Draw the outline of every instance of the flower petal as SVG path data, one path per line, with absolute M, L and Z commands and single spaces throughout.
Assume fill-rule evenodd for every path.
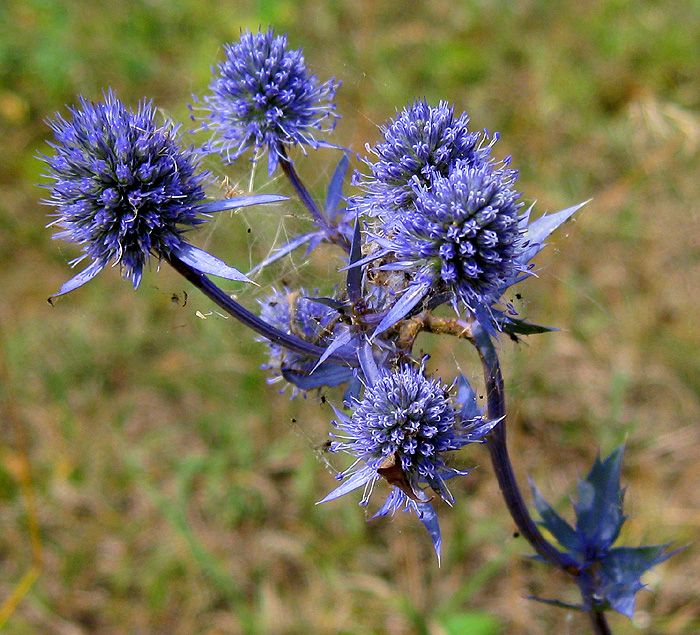
M 372 334 L 371 339 L 387 330 L 393 326 L 404 317 L 425 297 L 429 290 L 431 285 L 426 282 L 422 283 L 418 283 L 409 287 L 389 311 Z
M 316 504 L 324 503 L 344 495 L 364 485 L 373 479 L 378 478 L 376 471 L 368 466 L 364 466 L 356 472 L 352 474 L 349 478 L 320 501 L 319 500 Z
M 214 213 L 231 209 L 236 209 L 261 204 L 275 203 L 289 200 L 289 197 L 269 194 L 263 194 L 259 195 L 255 195 L 235 197 L 231 198 L 214 201 L 197 206 L 196 211 L 200 213 Z
M 438 562 L 438 566 L 440 566 L 441 554 L 441 533 L 439 525 L 439 520 L 436 512 L 430 503 L 413 503 L 418 517 L 427 529 L 437 556 Z

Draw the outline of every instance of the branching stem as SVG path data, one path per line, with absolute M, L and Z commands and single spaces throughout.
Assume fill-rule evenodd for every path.
M 199 272 L 176 257 L 171 255 L 166 259 L 173 268 L 221 308 L 249 328 L 276 344 L 283 346 L 292 351 L 315 358 L 321 357 L 326 349 L 306 341 L 292 334 L 286 333 L 275 328 L 235 301 L 203 274 Z M 336 351 L 328 357 L 328 361 L 351 366 L 359 366 L 355 355 L 346 354 Z
M 326 235 L 329 241 L 342 247 L 348 254 L 350 250 L 350 245 L 346 238 L 338 232 L 336 228 L 332 227 L 313 199 L 298 175 L 290 158 L 289 158 L 284 145 L 280 144 L 278 148 L 280 159 L 279 163 L 287 178 L 319 227 Z
M 584 605 L 591 606 L 593 600 L 588 592 L 587 575 L 569 555 L 561 552 L 545 539 L 532 519 L 520 491 L 509 456 L 506 441 L 506 413 L 504 387 L 500 364 L 494 345 L 488 333 L 479 324 L 473 323 L 472 330 L 475 344 L 482 362 L 487 392 L 487 406 L 489 418 L 502 420 L 489 435 L 487 444 L 496 476 L 503 496 L 510 513 L 520 533 L 546 562 L 566 572 L 576 580 L 584 598 Z M 605 614 L 590 608 L 589 614 L 595 635 L 612 635 Z

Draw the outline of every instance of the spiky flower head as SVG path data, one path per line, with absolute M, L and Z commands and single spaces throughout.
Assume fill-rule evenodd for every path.
M 53 157 L 45 157 L 54 183 L 47 203 L 58 208 L 52 225 L 63 229 L 54 235 L 82 245 L 83 253 L 72 265 L 88 256 L 96 273 L 111 261 L 119 266 L 124 277 L 131 280 L 136 289 L 140 283 L 143 267 L 151 253 L 159 255 L 179 249 L 183 241 L 182 232 L 201 223 L 195 207 L 205 196 L 202 186 L 207 174 L 197 173 L 198 157 L 192 149 L 183 149 L 179 144 L 178 127 L 170 122 L 158 124 L 152 102 L 142 101 L 136 113 L 129 109 L 110 90 L 102 103 L 93 103 L 80 97 L 80 109 L 69 108 L 73 118 L 69 121 L 58 115 L 50 124 L 57 142 L 49 144 L 56 150 Z
M 365 194 L 354 199 L 354 204 L 362 214 L 387 217 L 394 213 L 411 207 L 418 187 L 429 187 L 437 176 L 447 176 L 453 164 L 460 158 L 473 163 L 484 160 L 489 155 L 490 145 L 480 145 L 480 134 L 468 131 L 469 117 L 463 112 L 458 118 L 454 118 L 454 107 L 443 101 L 436 107 L 429 106 L 425 100 L 417 100 L 409 107 L 403 109 L 394 121 L 380 128 L 384 141 L 367 150 L 378 158 L 375 162 L 367 158 L 365 162 L 371 171 L 371 177 L 356 173 L 353 183 L 364 190 Z
M 517 258 L 522 248 L 518 212 L 520 205 L 516 202 L 520 195 L 512 187 L 518 173 L 505 167 L 495 168 L 492 164 L 470 165 L 465 162 L 459 162 L 448 177 L 438 177 L 430 188 L 422 189 L 417 196 L 414 210 L 408 210 L 397 218 L 394 227 L 395 233 L 389 240 L 391 250 L 399 261 L 413 263 L 418 269 L 418 278 L 429 281 L 434 292 L 448 292 L 474 312 L 479 305 L 490 306 L 500 296 L 501 290 L 522 268 Z
M 67 120 L 58 114 L 49 124 L 54 131 L 56 143 L 49 143 L 56 152 L 52 157 L 42 157 L 49 167 L 48 177 L 52 179 L 51 196 L 43 202 L 58 208 L 51 226 L 62 228 L 54 236 L 82 245 L 83 254 L 71 262 L 73 266 L 87 257 L 93 260 L 89 266 L 63 285 L 57 295 L 65 294 L 89 281 L 111 261 L 120 268 L 122 275 L 138 288 L 145 265 L 151 254 L 159 258 L 176 257 L 201 272 L 250 282 L 244 274 L 211 255 L 189 244 L 182 235 L 206 220 L 207 214 L 225 209 L 279 201 L 286 197 L 267 195 L 240 197 L 199 205 L 205 196 L 203 185 L 209 178 L 208 172 L 197 172 L 201 156 L 191 147 L 185 149 L 180 145 L 179 126 L 168 120 L 159 125 L 152 102 L 142 101 L 136 113 L 128 108 L 109 90 L 103 102 L 93 103 L 80 97 L 80 108 L 69 108 L 73 119 Z
M 333 78 L 321 84 L 314 74 L 308 72 L 302 51 L 288 49 L 286 36 L 276 36 L 271 28 L 266 32 L 252 33 L 248 31 L 242 33 L 239 42 L 225 46 L 226 59 L 217 66 L 218 73 L 209 86 L 213 94 L 203 98 L 207 115 L 202 127 L 213 130 L 219 136 L 211 143 L 211 149 L 219 151 L 227 161 L 233 161 L 253 146 L 256 157 L 267 147 L 269 173 L 273 173 L 286 145 L 316 146 L 315 132 L 327 132 L 334 127 L 337 116 L 333 100 L 339 84 Z
M 362 486 L 366 488 L 361 504 L 367 505 L 376 481 L 384 478 L 394 487 L 377 515 L 384 515 L 403 507 L 416 512 L 429 531 L 439 554 L 440 536 L 436 516 L 423 487 L 428 486 L 446 502 L 453 503 L 453 498 L 444 482 L 455 475 L 467 473 L 447 466 L 448 453 L 480 439 L 493 427 L 492 423 L 483 421 L 473 403 L 473 392 L 460 394 L 461 409 L 456 407 L 447 387 L 440 380 L 426 377 L 422 368 L 405 365 L 395 370 L 379 368 L 373 381 L 368 384 L 361 399 L 356 399 L 352 416 L 336 411 L 338 418 L 334 423 L 338 430 L 330 447 L 331 452 L 346 452 L 355 458 L 354 463 L 337 478 L 348 479 L 320 502 L 328 501 Z
M 456 162 L 447 178 L 438 175 L 430 187 L 418 188 L 413 208 L 396 215 L 392 223 L 372 237 L 379 246 L 377 257 L 389 257 L 392 262 L 378 267 L 407 274 L 407 287 L 377 329 L 375 335 L 391 327 L 425 299 L 443 298 L 437 302 L 449 301 L 459 313 L 463 303 L 471 315 L 492 332 L 497 329 L 497 317 L 503 314 L 491 308 L 501 297 L 506 288 L 518 280 L 518 275 L 527 271 L 524 235 L 517 200 L 520 195 L 512 187 L 518 173 L 501 164 L 487 163 L 473 164 L 461 160 Z

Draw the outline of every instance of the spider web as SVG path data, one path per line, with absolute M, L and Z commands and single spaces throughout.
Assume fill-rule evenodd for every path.
M 266 176 L 266 158 L 259 157 L 257 161 L 239 160 L 236 165 L 223 169 L 235 175 L 224 174 L 220 167 L 207 166 L 218 174 L 210 188 L 211 195 L 216 198 L 266 193 L 282 194 L 291 197 L 289 201 L 272 205 L 261 205 L 218 213 L 199 233 L 197 243 L 204 249 L 213 253 L 241 271 L 249 271 L 297 236 L 315 229 L 309 214 L 279 170 L 271 179 L 261 178 Z M 319 247 L 322 258 L 306 255 L 306 246 L 302 245 L 291 253 L 251 275 L 256 285 L 247 284 L 237 290 L 236 299 L 249 306 L 255 304 L 254 300 L 270 293 L 273 286 L 279 289 L 288 286 L 292 290 L 302 285 L 308 291 L 319 288 L 329 292 L 335 284 L 342 284 L 343 276 L 335 272 L 344 264 L 337 256 L 342 254 L 333 248 Z M 297 159 L 302 165 L 302 177 L 319 206 L 323 207 L 326 189 L 335 168 L 335 161 L 323 161 L 324 157 L 315 153 L 306 157 L 300 154 Z M 225 244 L 225 235 L 235 234 L 235 246 Z

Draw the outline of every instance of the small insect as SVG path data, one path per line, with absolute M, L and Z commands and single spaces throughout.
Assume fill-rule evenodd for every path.
M 225 176 L 222 182 L 220 187 L 223 192 L 226 198 L 231 198 L 244 195 L 244 191 L 240 189 L 236 186 L 230 184 L 229 176 Z
M 315 449 L 322 452 L 330 452 L 332 445 L 332 441 L 329 439 L 317 446 L 316 447 Z
M 398 488 L 412 500 L 418 502 L 428 502 L 433 499 L 427 496 L 424 491 L 417 487 L 414 487 L 409 481 L 401 465 L 401 461 L 398 452 L 395 452 L 383 460 L 381 464 L 377 469 L 377 473 L 381 476 L 391 485 Z
M 187 292 L 183 290 L 182 293 L 173 293 L 171 296 L 171 302 L 179 306 L 184 307 L 186 306 L 188 300 L 188 296 Z

